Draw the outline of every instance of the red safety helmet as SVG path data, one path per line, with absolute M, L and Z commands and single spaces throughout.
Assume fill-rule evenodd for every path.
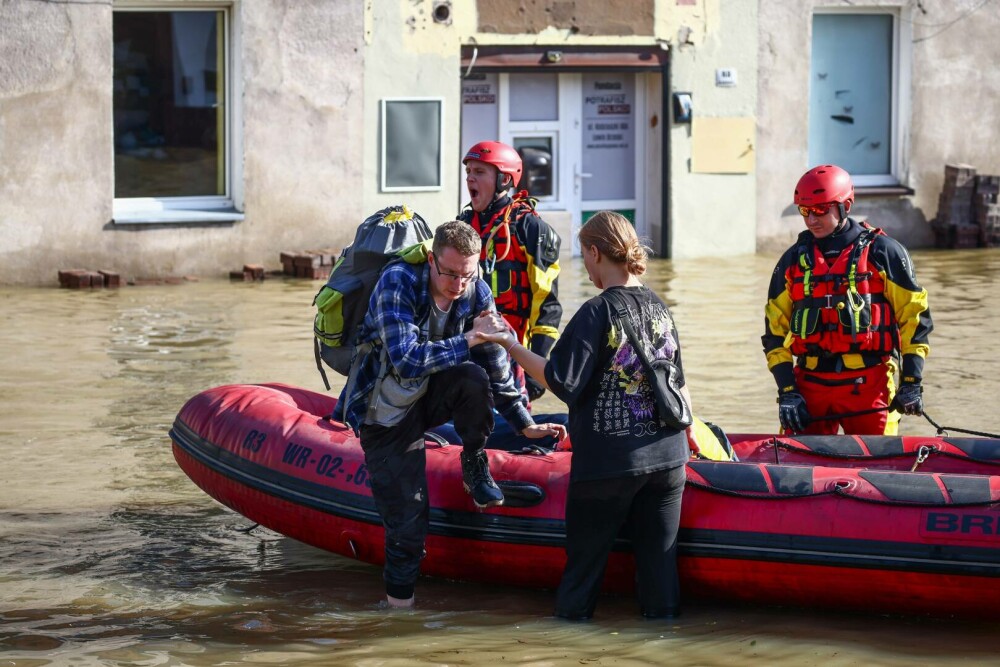
M 831 202 L 835 202 L 850 207 L 847 203 L 854 201 L 854 187 L 850 175 L 843 168 L 828 164 L 815 167 L 806 172 L 799 180 L 795 188 L 794 203 L 800 206 L 812 206 Z
M 485 141 L 474 144 L 467 152 L 462 161 L 464 165 L 470 160 L 477 160 L 495 166 L 500 172 L 497 183 L 497 191 L 501 190 L 504 173 L 511 176 L 513 188 L 519 184 L 522 173 L 522 160 L 516 149 L 506 144 L 493 141 Z

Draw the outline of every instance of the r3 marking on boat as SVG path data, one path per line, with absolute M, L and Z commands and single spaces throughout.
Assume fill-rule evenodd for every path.
M 252 429 L 247 434 L 243 441 L 242 446 L 243 448 L 255 453 L 259 451 L 266 439 L 266 434 L 262 432 Z
M 950 512 L 926 511 L 922 533 L 926 535 L 941 534 L 947 534 L 951 536 L 966 536 L 973 538 L 987 536 L 1000 536 L 1000 514 L 963 514 Z
M 282 463 L 288 464 L 301 469 L 306 469 L 311 466 L 319 476 L 331 479 L 343 479 L 347 482 L 352 482 L 358 486 L 372 487 L 366 465 L 352 462 L 345 462 L 343 457 L 324 454 L 316 458 L 312 448 L 292 442 L 287 442 L 282 458 Z

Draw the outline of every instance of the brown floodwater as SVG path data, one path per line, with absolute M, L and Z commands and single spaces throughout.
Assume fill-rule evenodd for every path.
M 326 553 L 259 528 L 248 533 L 251 522 L 216 503 L 188 480 L 172 459 L 168 430 L 182 403 L 205 388 L 228 383 L 283 382 L 322 390 L 311 349 L 311 300 L 319 282 L 273 278 L 254 285 L 214 280 L 103 291 L 0 288 L 0 637 L 0 665 L 220 665 L 240 663 L 342 665 L 640 665 L 668 663 L 698 665 L 933 665 L 995 662 L 997 624 L 780 608 L 763 599 L 750 606 L 690 599 L 678 623 L 642 621 L 630 596 L 601 598 L 595 621 L 581 625 L 551 619 L 552 592 L 421 579 L 415 611 L 385 612 L 378 604 L 383 592 L 380 569 Z M 766 285 L 776 257 L 753 256 L 714 260 L 652 262 L 647 280 L 674 308 L 697 414 L 733 432 L 772 432 L 776 426 L 775 391 L 760 350 Z M 925 375 L 927 411 L 939 424 L 1000 433 L 1000 357 L 993 339 L 999 334 L 1000 249 L 914 252 L 919 280 L 928 288 L 936 327 Z M 565 265 L 561 288 L 567 315 L 594 292 L 579 260 Z M 901 432 L 932 435 L 934 428 L 921 418 L 907 417 Z M 539 408 L 561 410 L 562 404 L 546 395 Z

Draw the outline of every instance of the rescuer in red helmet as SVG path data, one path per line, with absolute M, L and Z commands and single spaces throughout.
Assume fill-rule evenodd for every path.
M 848 217 L 855 199 L 852 179 L 846 171 L 834 165 L 820 165 L 806 172 L 795 187 L 794 202 L 807 228 L 781 257 L 772 275 L 765 312 L 766 328 L 762 341 L 769 368 L 778 386 L 779 419 L 784 433 L 835 434 L 841 426 L 846 434 L 896 434 L 900 413 L 922 415 L 923 405 L 921 381 L 925 359 L 929 352 L 928 339 L 933 327 L 925 290 L 917 284 L 907 249 L 880 230 Z M 894 378 L 898 370 L 898 389 Z
M 492 286 L 496 307 L 513 329 L 522 345 L 546 358 L 557 337 L 562 311 L 557 294 L 560 240 L 556 233 L 536 212 L 526 190 L 515 191 L 523 176 L 522 158 L 513 147 L 496 141 L 483 141 L 472 146 L 463 157 L 470 202 L 458 217 L 473 226 L 483 240 L 481 266 L 486 282 Z M 518 368 L 517 374 L 531 401 L 544 394 L 544 388 Z

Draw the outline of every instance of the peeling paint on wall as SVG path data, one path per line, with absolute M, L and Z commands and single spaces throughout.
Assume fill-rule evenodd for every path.
M 571 35 L 623 36 L 638 35 L 652 36 L 653 19 L 656 4 L 654 0 L 633 0 L 614 2 L 603 0 L 552 0 L 540 2 L 532 0 L 521 0 L 517 2 L 479 2 L 478 31 L 484 33 L 507 34 L 535 34 L 550 28 L 567 31 Z

